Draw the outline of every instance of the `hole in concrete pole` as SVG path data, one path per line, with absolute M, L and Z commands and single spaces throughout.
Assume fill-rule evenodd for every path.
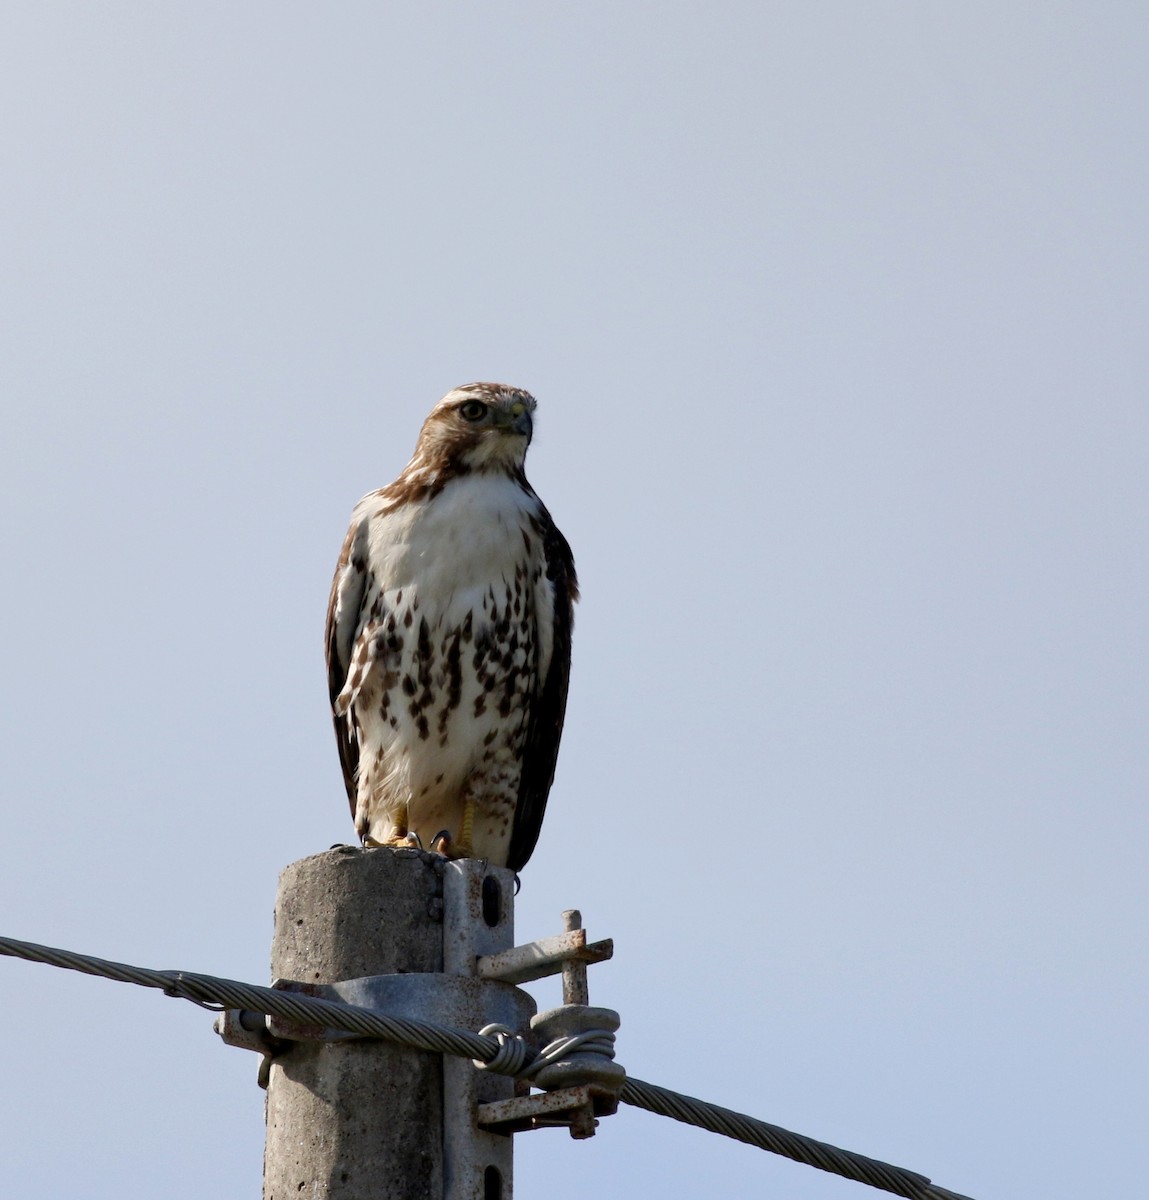
M 483 1200 L 502 1200 L 503 1190 L 501 1173 L 494 1165 L 486 1167 L 484 1173 Z
M 502 891 L 498 881 L 494 876 L 486 875 L 482 883 L 482 912 L 485 923 L 490 927 L 498 926 L 502 916 Z

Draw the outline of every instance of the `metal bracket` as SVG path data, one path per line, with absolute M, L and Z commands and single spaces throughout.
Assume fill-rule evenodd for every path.
M 272 1060 L 287 1047 L 288 1043 L 272 1037 L 267 1028 L 267 1018 L 265 1014 L 249 1010 L 228 1009 L 219 1014 L 214 1023 L 214 1030 L 226 1044 L 239 1048 L 252 1050 L 262 1055 L 257 1077 L 259 1088 L 267 1090 Z
M 614 1105 L 608 1111 L 614 1112 L 619 1099 L 614 1094 L 589 1084 L 516 1097 L 508 1101 L 480 1104 L 477 1116 L 479 1126 L 494 1132 L 507 1134 L 545 1128 L 568 1127 L 572 1138 L 583 1139 L 593 1136 L 597 1125 L 596 1114 L 605 1106 Z
M 495 1022 L 517 1029 L 527 1027 L 536 1008 L 533 998 L 519 989 L 501 982 L 432 973 L 409 973 L 365 977 L 326 984 L 304 983 L 287 980 L 274 980 L 274 988 L 372 1009 L 393 1017 L 428 1021 L 470 1030 Z M 267 1018 L 267 1031 L 272 1038 L 284 1043 L 291 1041 L 332 1041 L 355 1040 L 359 1035 L 318 1025 L 301 1024 L 275 1015 Z
M 609 960 L 613 954 L 613 941 L 609 939 L 587 945 L 585 929 L 576 929 L 569 932 L 524 944 L 497 954 L 478 956 L 475 966 L 478 977 L 518 984 L 531 981 L 562 972 L 569 963 L 589 964 Z
M 466 1027 L 476 1030 L 494 1021 L 525 1032 L 536 1007 L 534 999 L 508 982 L 476 978 L 475 963 L 480 956 L 497 955 L 513 946 L 514 873 L 474 860 L 466 859 L 445 863 L 443 882 L 443 951 L 445 976 L 461 987 L 502 991 L 520 998 L 523 1006 L 510 1020 L 479 1013 Z M 481 1105 L 514 1099 L 516 1087 L 514 1079 L 478 1069 L 470 1060 L 444 1055 L 443 1064 L 444 1189 L 446 1200 L 466 1200 L 490 1194 L 510 1199 L 513 1161 L 512 1140 L 508 1133 L 481 1128 L 476 1117 Z M 490 1179 L 498 1179 L 499 1189 L 487 1186 Z

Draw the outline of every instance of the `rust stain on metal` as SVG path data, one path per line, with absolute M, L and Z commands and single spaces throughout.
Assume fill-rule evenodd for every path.
M 564 971 L 568 963 L 589 964 L 609 960 L 613 955 L 613 939 L 587 944 L 585 930 L 579 929 L 537 940 L 495 954 L 480 956 L 476 963 L 476 974 L 483 978 L 497 979 L 513 983 L 528 982 Z
M 574 1139 L 584 1139 L 593 1136 L 597 1124 L 596 1115 L 610 1115 L 617 1108 L 617 1098 L 605 1091 L 592 1085 L 582 1085 L 549 1092 L 541 1093 L 480 1105 L 477 1112 L 477 1121 L 481 1128 L 504 1134 L 547 1128 L 567 1127 Z

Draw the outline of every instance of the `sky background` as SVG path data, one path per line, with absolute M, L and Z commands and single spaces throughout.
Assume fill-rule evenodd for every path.
M 1147 1054 L 1147 280 L 1149 8 L 1139 3 L 336 4 L 44 2 L 0 10 L 0 515 L 5 560 L 0 618 L 0 933 L 132 962 L 265 982 L 277 872 L 353 834 L 328 716 L 321 636 L 330 577 L 353 502 L 403 468 L 427 410 L 453 385 L 490 378 L 529 388 L 540 402 L 528 473 L 574 548 L 582 583 L 566 734 L 547 820 L 517 906 L 520 941 L 558 932 L 561 909 L 579 906 L 592 936 L 616 939 L 615 961 L 591 970 L 591 1000 L 620 1010 L 619 1060 L 635 1075 L 912 1169 L 979 1200 L 1135 1195 L 1143 1192 Z M 255 1057 L 219 1044 L 207 1013 L 160 994 L 1 959 L 0 1193 L 22 1199 L 258 1197 L 263 1133 Z M 586 1144 L 549 1132 L 517 1139 L 516 1188 L 526 1198 L 745 1196 L 840 1200 L 878 1192 L 625 1107 Z M 553 981 L 531 986 L 544 1006 L 558 1001 Z

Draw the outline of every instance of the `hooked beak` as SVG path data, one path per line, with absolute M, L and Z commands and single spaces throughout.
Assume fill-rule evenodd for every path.
M 529 410 L 525 409 L 513 417 L 512 427 L 515 432 L 526 437 L 529 444 L 533 431 L 533 422 L 531 414 Z
M 497 426 L 504 431 L 526 437 L 529 445 L 532 436 L 533 428 L 532 416 L 528 408 L 515 404 L 509 413 L 497 412 L 495 420 Z

